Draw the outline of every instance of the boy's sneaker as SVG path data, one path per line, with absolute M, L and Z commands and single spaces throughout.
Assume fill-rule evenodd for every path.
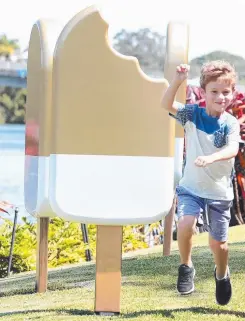
M 179 271 L 178 269 L 179 275 L 178 273 L 177 289 L 180 294 L 185 295 L 192 293 L 194 290 L 194 282 L 195 270 L 193 266 L 191 267 L 188 266 L 184 264 L 183 264 L 179 266 Z
M 216 298 L 217 304 L 223 305 L 227 305 L 229 302 L 231 298 L 232 294 L 232 288 L 230 280 L 230 276 L 229 269 L 228 270 L 227 277 L 223 279 L 219 280 L 217 280 L 216 275 L 216 267 L 214 273 L 216 284 Z

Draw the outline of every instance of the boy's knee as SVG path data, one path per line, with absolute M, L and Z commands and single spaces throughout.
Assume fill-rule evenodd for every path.
M 210 238 L 209 243 L 210 247 L 213 252 L 218 251 L 222 251 L 227 252 L 228 250 L 228 246 L 227 241 L 218 241 L 214 239 Z
M 195 233 L 196 221 L 196 217 L 191 215 L 183 215 L 185 216 L 181 216 L 178 221 L 178 230 L 181 231 L 188 231 L 193 233 L 193 234 Z

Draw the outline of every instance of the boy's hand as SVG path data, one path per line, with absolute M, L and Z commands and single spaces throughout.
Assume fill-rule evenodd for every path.
M 196 158 L 195 162 L 194 162 L 196 166 L 200 167 L 204 167 L 208 165 L 213 163 L 214 161 L 214 157 L 213 159 L 212 155 L 208 155 L 210 156 L 200 156 Z
M 188 77 L 188 73 L 190 69 L 190 66 L 186 64 L 181 64 L 177 66 L 176 71 L 176 72 L 174 80 L 181 83 L 187 79 Z

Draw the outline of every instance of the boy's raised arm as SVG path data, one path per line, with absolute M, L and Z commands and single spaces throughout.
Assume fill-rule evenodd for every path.
M 189 66 L 184 64 L 182 64 L 178 66 L 177 65 L 175 77 L 164 94 L 162 98 L 161 103 L 162 107 L 170 113 L 175 115 L 178 109 L 178 104 L 179 103 L 175 102 L 175 97 L 178 90 L 182 82 L 186 80 L 188 76 Z

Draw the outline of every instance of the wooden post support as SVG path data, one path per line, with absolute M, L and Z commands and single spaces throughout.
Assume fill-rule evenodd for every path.
M 123 230 L 122 226 L 97 226 L 97 234 L 96 257 L 96 275 L 95 298 L 95 313 L 101 315 L 120 314 L 120 303 L 121 281 L 121 272 L 122 250 L 122 240 Z
M 46 291 L 47 290 L 48 270 L 48 238 L 49 218 L 47 217 L 37 218 L 37 252 L 36 273 L 36 290 L 38 293 L 42 293 Z
M 176 197 L 175 195 L 173 202 L 173 203 L 168 215 L 165 217 L 164 224 L 164 233 L 163 250 L 163 254 L 164 256 L 168 256 L 171 254 L 172 236 L 173 228 L 173 223 L 176 207 Z

